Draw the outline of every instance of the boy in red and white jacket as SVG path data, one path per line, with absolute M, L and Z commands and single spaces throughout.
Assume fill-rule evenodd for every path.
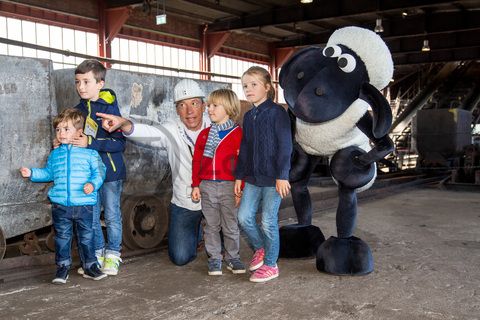
M 234 174 L 242 136 L 242 129 L 233 121 L 240 115 L 240 101 L 234 92 L 229 89 L 220 89 L 212 92 L 208 98 L 208 113 L 212 122 L 212 126 L 201 131 L 196 141 L 192 164 L 192 201 L 202 201 L 202 210 L 206 223 L 204 231 L 205 246 L 208 256 L 208 275 L 222 275 L 222 244 L 220 230 L 223 234 L 223 246 L 225 250 L 225 261 L 228 270 L 235 274 L 245 273 L 246 269 L 239 256 L 239 246 L 240 234 L 237 216 L 237 209 L 240 199 L 234 196 L 235 175 Z

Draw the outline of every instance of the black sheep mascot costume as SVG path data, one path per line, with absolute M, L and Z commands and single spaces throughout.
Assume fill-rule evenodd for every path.
M 370 248 L 365 242 L 353 235 L 357 214 L 357 200 L 356 193 L 368 189 L 376 178 L 376 161 L 383 158 L 393 150 L 393 144 L 388 135 L 392 120 L 391 108 L 379 90 L 387 86 L 393 74 L 393 64 L 390 51 L 380 36 L 369 30 L 357 27 L 346 27 L 337 30 L 331 35 L 325 48 L 309 47 L 298 52 L 281 68 L 280 81 L 289 110 L 293 114 L 295 142 L 290 177 L 294 207 L 297 215 L 298 224 L 285 226 L 280 229 L 280 257 L 304 257 L 316 254 L 317 270 L 337 275 L 363 275 L 373 271 L 373 260 Z M 327 241 L 318 227 L 311 225 L 312 215 L 311 201 L 307 185 L 311 175 L 321 156 L 329 158 L 329 166 L 331 174 L 338 187 L 339 202 L 336 215 L 337 237 L 332 236 Z

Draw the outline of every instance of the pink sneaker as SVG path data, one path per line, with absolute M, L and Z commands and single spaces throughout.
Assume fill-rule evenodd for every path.
M 249 271 L 254 271 L 261 267 L 263 264 L 263 262 L 265 254 L 264 248 L 259 248 L 261 249 L 256 250 L 250 263 L 249 267 Z
M 277 264 L 273 267 L 267 266 L 268 265 L 263 265 L 252 274 L 249 280 L 252 282 L 258 282 L 256 283 L 264 282 L 277 278 L 279 275 L 279 270 Z

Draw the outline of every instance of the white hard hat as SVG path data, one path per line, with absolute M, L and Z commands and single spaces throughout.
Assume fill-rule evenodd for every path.
M 205 97 L 204 93 L 203 92 L 196 81 L 189 79 L 183 79 L 176 84 L 174 90 L 174 103 L 176 103 L 182 100 L 199 97 Z

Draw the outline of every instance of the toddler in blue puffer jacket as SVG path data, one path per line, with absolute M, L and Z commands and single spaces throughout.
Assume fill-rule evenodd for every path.
M 22 167 L 20 171 L 23 177 L 28 178 L 33 182 L 53 182 L 53 187 L 49 190 L 48 195 L 52 203 L 52 215 L 55 232 L 55 259 L 57 267 L 56 276 L 51 283 L 58 284 L 65 284 L 68 278 L 68 274 L 72 263 L 71 254 L 71 246 L 74 224 L 75 226 L 79 253 L 83 261 L 84 277 L 99 280 L 107 276 L 99 270 L 93 246 L 93 209 L 97 202 L 97 193 L 105 178 L 105 167 L 97 151 L 90 149 L 73 146 L 71 143 L 73 139 L 82 133 L 85 118 L 79 110 L 69 108 L 60 113 L 54 120 L 53 125 L 55 129 L 57 138 L 61 145 L 50 153 L 45 168 L 31 168 Z

